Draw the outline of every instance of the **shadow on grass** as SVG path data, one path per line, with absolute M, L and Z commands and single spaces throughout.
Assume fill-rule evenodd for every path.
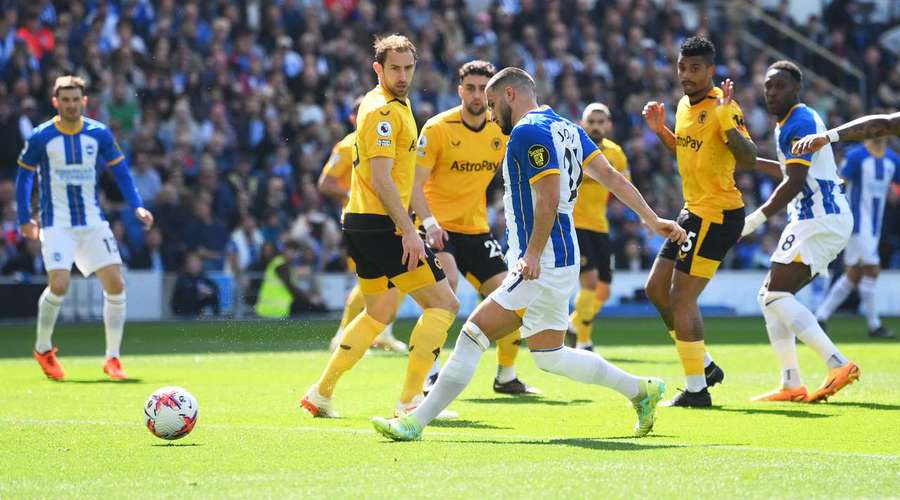
M 641 444 L 615 440 L 621 438 L 559 438 L 546 440 L 537 439 L 531 440 L 457 440 L 437 439 L 432 441 L 437 442 L 484 445 L 484 444 L 517 445 L 556 446 L 567 446 L 592 450 L 615 451 L 642 451 L 658 449 L 686 448 L 690 446 L 680 445 L 652 444 Z
M 166 443 L 154 444 L 150 446 L 157 447 L 199 447 L 203 445 L 199 443 L 177 443 L 171 442 L 173 443 Z
M 503 427 L 470 420 L 459 419 L 455 420 L 433 420 L 429 425 L 429 427 L 443 428 L 457 428 L 480 429 L 505 430 L 513 429 L 511 427 Z
M 900 410 L 900 405 L 885 404 L 879 403 L 857 402 L 838 401 L 834 402 L 821 403 L 822 406 L 827 407 L 833 406 L 846 407 L 855 407 L 874 410 L 893 411 Z
M 733 413 L 737 413 L 751 415 L 778 415 L 796 418 L 810 418 L 814 419 L 821 418 L 829 418 L 833 416 L 831 415 L 811 412 L 803 409 L 769 408 L 732 408 L 717 406 L 700 409 L 690 409 L 694 411 L 707 411 Z
M 625 364 L 630 363 L 638 363 L 658 365 L 671 365 L 678 364 L 681 362 L 675 359 L 671 360 L 661 360 L 639 359 L 632 358 L 610 357 L 603 357 L 611 363 L 621 363 Z M 602 355 L 602 351 L 598 353 Z
M 577 406 L 594 402 L 587 399 L 563 400 L 556 400 L 546 399 L 536 395 L 520 396 L 463 399 L 460 401 L 481 404 L 504 404 L 511 405 L 534 404 L 553 406 Z
M 143 383 L 143 380 L 139 378 L 132 378 L 121 380 L 114 380 L 106 378 L 101 379 L 85 380 L 78 380 L 66 379 L 61 383 L 70 384 L 139 384 Z

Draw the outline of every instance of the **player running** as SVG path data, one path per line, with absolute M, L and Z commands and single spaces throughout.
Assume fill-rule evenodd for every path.
M 335 350 L 320 379 L 307 392 L 301 402 L 302 407 L 316 417 L 336 417 L 332 399 L 335 386 L 342 375 L 356 364 L 376 337 L 395 316 L 397 294 L 390 290 L 395 287 L 411 295 L 424 310 L 411 335 L 407 373 L 397 408 L 398 414 L 414 409 L 422 397 L 423 382 L 446 340 L 447 330 L 455 318 L 459 305 L 433 253 L 425 247 L 408 212 L 415 172 L 417 129 L 407 95 L 416 65 L 416 49 L 410 40 L 399 34 L 376 40 L 373 68 L 378 76 L 378 85 L 366 94 L 359 108 L 356 139 L 353 148 L 350 199 L 343 216 L 343 229 L 350 255 L 356 263 L 356 271 L 366 307 L 345 329 L 339 348 Z
M 342 203 L 344 210 L 349 200 L 352 166 L 352 152 L 357 132 L 353 130 L 340 141 L 335 144 L 318 180 L 318 186 L 321 193 Z M 340 324 L 330 343 L 330 351 L 333 352 L 339 345 L 345 328 L 364 308 L 363 297 L 358 282 L 351 290 L 346 300 Z M 393 336 L 393 321 L 374 340 L 373 347 L 400 353 L 407 353 L 407 345 Z M 349 120 L 354 128 L 356 127 L 356 117 L 362 97 L 355 100 Z M 347 257 L 349 271 L 355 271 L 355 263 L 352 258 Z M 402 299 L 399 295 L 396 299 L 398 306 L 402 303 Z
M 646 293 L 658 310 L 674 341 L 686 376 L 686 389 L 666 404 L 673 406 L 708 407 L 713 404 L 707 388 L 723 381 L 724 373 L 706 352 L 702 318 L 698 305 L 698 298 L 729 250 L 739 239 L 745 216 L 741 193 L 735 185 L 734 172 L 736 167 L 753 168 L 756 164 L 757 149 L 745 127 L 740 106 L 733 99 L 733 83 L 727 79 L 720 88 L 712 86 L 715 67 L 715 46 L 704 37 L 690 37 L 683 42 L 678 60 L 678 73 L 685 95 L 678 104 L 674 133 L 666 127 L 664 104 L 653 101 L 645 106 L 643 113 L 649 127 L 676 156 L 683 187 L 685 206 L 677 221 L 687 232 L 689 240 L 679 245 L 670 240 L 663 246 L 655 261 L 646 285 Z
M 752 401 L 822 401 L 859 378 L 859 368 L 839 351 L 818 324 L 813 314 L 795 298 L 795 294 L 819 273 L 827 273 L 828 265 L 847 244 L 853 225 L 853 217 L 843 192 L 831 147 L 827 146 L 814 153 L 794 155 L 791 147 L 795 141 L 808 134 L 820 133 L 826 129 L 817 112 L 798 101 L 802 83 L 802 73 L 796 65 L 788 61 L 779 61 L 769 66 L 764 83 L 764 95 L 769 113 L 778 119 L 774 134 L 777 152 L 785 177 L 762 206 L 746 217 L 742 236 L 752 233 L 770 217 L 787 207 L 789 221 L 784 229 L 771 259 L 771 270 L 757 297 L 763 313 L 769 338 L 782 369 L 781 388 L 755 397 Z M 820 388 L 809 394 L 800 377 L 795 341 L 796 336 L 817 352 L 830 370 Z
M 435 251 L 452 289 L 455 290 L 460 276 L 464 276 L 481 295 L 487 296 L 495 290 L 505 278 L 507 268 L 500 245 L 490 232 L 487 216 L 486 192 L 505 153 L 507 139 L 494 122 L 488 121 L 484 98 L 485 86 L 495 72 L 494 65 L 485 61 L 471 61 L 460 67 L 458 91 L 462 104 L 436 115 L 426 122 L 419 137 L 416 179 L 411 202 L 425 229 L 426 243 Z M 515 361 L 519 351 L 519 331 L 497 340 L 498 370 L 493 385 L 494 392 L 509 394 L 524 394 L 541 392 L 519 380 L 516 374 Z
M 882 325 L 875 306 L 875 290 L 880 268 L 880 258 L 878 250 L 882 229 L 882 224 L 891 184 L 900 184 L 900 156 L 887 146 L 886 137 L 866 140 L 863 144 L 848 151 L 840 175 L 849 182 L 850 205 L 854 218 L 853 231 L 844 253 L 845 274 L 837 280 L 816 312 L 817 319 L 823 327 L 831 315 L 844 301 L 854 288 L 858 288 L 863 312 L 867 319 L 869 336 L 875 338 L 894 338 L 894 333 Z
M 609 297 L 612 277 L 610 262 L 611 255 L 606 210 L 609 192 L 606 186 L 590 178 L 585 178 L 579 189 L 578 200 L 572 213 L 581 255 L 580 289 L 576 296 L 570 322 L 576 335 L 576 348 L 592 351 L 593 345 L 591 336 L 593 320 Z M 592 103 L 583 110 L 581 125 L 612 166 L 629 180 L 628 161 L 621 147 L 607 137 L 611 124 L 611 113 L 606 105 L 599 103 Z
M 125 286 L 121 271 L 121 260 L 115 239 L 99 203 L 99 173 L 105 168 L 110 168 L 123 195 L 139 220 L 147 229 L 152 225 L 153 217 L 145 208 L 133 182 L 126 158 L 106 126 L 82 115 L 88 99 L 85 93 L 86 85 L 83 79 L 73 76 L 61 76 L 54 82 L 52 102 L 59 115 L 35 128 L 18 161 L 19 169 L 16 182 L 18 215 L 21 234 L 30 239 L 40 239 L 43 261 L 48 273 L 48 285 L 38 300 L 37 336 L 34 357 L 47 377 L 56 380 L 64 379 L 64 372 L 51 341 L 60 308 L 69 286 L 73 261 L 86 278 L 95 272 L 104 290 L 103 317 L 106 341 L 106 360 L 102 370 L 113 380 L 128 378 L 119 359 L 126 313 Z M 36 172 L 38 180 L 40 199 L 40 223 L 32 219 L 31 194 Z
M 793 146 L 792 150 L 793 154 L 798 155 L 817 151 L 827 144 L 842 141 L 859 141 L 881 137 L 900 136 L 900 112 L 889 114 L 867 115 L 835 128 L 818 133 L 808 135 L 798 140 Z
M 462 328 L 454 350 L 433 388 L 419 407 L 410 414 L 389 420 L 377 417 L 372 420 L 376 430 L 390 439 L 405 441 L 420 439 L 423 428 L 467 386 L 484 351 L 496 340 L 519 328 L 539 368 L 582 382 L 610 387 L 630 399 L 639 417 L 633 431 L 636 436 L 645 436 L 653 428 L 656 406 L 666 386 L 660 379 L 633 376 L 612 365 L 597 354 L 564 346 L 563 341 L 568 322 L 568 299 L 578 281 L 579 250 L 571 216 L 583 172 L 600 181 L 642 217 L 646 224 L 656 232 L 675 241 L 686 241 L 686 233 L 673 222 L 659 218 L 647 205 L 637 190 L 611 166 L 583 129 L 561 117 L 548 107 L 537 105 L 534 79 L 519 68 L 504 68 L 488 82 L 486 92 L 488 105 L 502 132 L 511 135 L 503 164 L 504 206 L 509 236 L 509 272 L 502 285 L 478 305 Z

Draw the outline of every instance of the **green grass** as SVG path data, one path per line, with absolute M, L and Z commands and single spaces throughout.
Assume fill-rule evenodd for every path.
M 340 382 L 336 401 L 345 418 L 316 421 L 298 409 L 298 400 L 323 369 L 334 322 L 255 323 L 197 322 L 128 325 L 123 362 L 134 382 L 109 384 L 101 372 L 103 337 L 100 325 L 60 325 L 56 338 L 68 380 L 60 384 L 44 379 L 30 355 L 33 326 L 0 326 L 0 497 L 132 497 L 320 497 L 357 498 L 442 497 L 680 497 L 884 497 L 900 495 L 900 342 L 867 340 L 862 319 L 835 319 L 830 332 L 846 354 L 862 366 L 862 379 L 826 404 L 749 404 L 748 397 L 776 386 L 778 374 L 760 319 L 707 320 L 711 351 L 727 374 L 724 384 L 713 389 L 715 408 L 707 410 L 661 408 L 654 435 L 644 439 L 628 438 L 635 416 L 625 400 L 608 389 L 585 386 L 539 371 L 523 349 L 518 362 L 521 378 L 545 391 L 543 398 L 515 398 L 495 395 L 490 388 L 495 363 L 493 350 L 486 355 L 470 387 L 452 407 L 463 419 L 429 426 L 421 443 L 390 443 L 374 433 L 368 418 L 391 413 L 405 366 L 405 358 L 378 353 L 367 356 Z M 595 328 L 600 353 L 633 373 L 664 376 L 672 392 L 682 384 L 681 369 L 669 340 L 657 320 L 600 320 Z M 200 419 L 192 435 L 171 444 L 154 437 L 143 427 L 142 405 L 152 390 L 165 385 L 183 385 L 199 399 Z M 811 350 L 800 346 L 800 360 L 807 385 L 817 386 L 826 370 Z M 398 326 L 398 337 L 407 337 L 411 323 Z M 900 331 L 900 320 L 888 324 Z

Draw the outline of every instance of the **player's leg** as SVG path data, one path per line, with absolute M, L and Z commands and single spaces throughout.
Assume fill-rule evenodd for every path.
M 757 300 L 764 317 L 768 338 L 781 368 L 781 384 L 779 388 L 751 398 L 752 401 L 763 402 L 770 401 L 779 402 L 792 401 L 796 402 L 805 401 L 808 393 L 800 375 L 799 364 L 797 357 L 795 336 L 780 319 L 765 307 L 765 298 L 768 291 L 770 278 L 768 275 L 758 294 Z
M 408 353 L 408 349 L 407 344 L 393 336 L 393 329 L 395 321 L 391 321 L 384 329 L 374 340 L 372 347 L 382 349 L 386 351 L 402 354 Z M 406 298 L 406 294 L 394 288 L 393 289 L 398 295 L 396 302 L 397 306 L 394 317 L 396 318 Z
M 515 311 L 507 309 L 488 297 L 479 304 L 464 324 L 458 337 L 453 351 L 428 394 L 412 412 L 390 420 L 377 417 L 372 419 L 375 429 L 383 435 L 395 440 L 416 440 L 420 438 L 422 429 L 439 416 L 445 409 L 470 383 L 482 355 L 490 347 L 490 342 L 508 334 L 521 325 L 521 318 Z
M 672 286 L 672 281 L 675 267 L 674 256 L 670 258 L 663 253 L 667 251 L 667 246 L 673 248 L 672 252 L 677 251 L 677 246 L 671 245 L 667 242 L 663 247 L 654 262 L 645 285 L 645 292 L 648 298 L 657 310 L 666 327 L 670 337 L 675 341 L 674 319 L 670 302 L 670 297 Z
M 457 289 L 459 276 L 459 271 L 454 254 L 455 249 L 449 240 L 444 247 L 446 251 L 442 251 L 435 254 L 446 277 L 451 290 L 455 293 Z M 427 376 L 424 390 L 426 393 L 436 380 L 441 367 L 440 359 L 436 358 Z
M 316 417 L 334 418 L 338 416 L 332 405 L 333 392 L 342 375 L 351 369 L 360 360 L 371 345 L 375 337 L 393 320 L 397 309 L 396 302 L 398 294 L 388 288 L 387 278 L 379 278 L 360 279 L 365 305 L 365 309 L 347 325 L 338 348 L 334 351 L 318 381 L 309 389 L 301 402 L 302 407 Z
M 120 264 L 111 264 L 95 271 L 104 291 L 103 317 L 105 333 L 106 346 L 104 372 L 113 379 L 124 379 L 128 376 L 123 370 L 120 359 L 120 353 L 126 315 L 126 298 L 125 287 Z
M 362 312 L 365 306 L 365 301 L 359 285 L 357 282 L 348 294 L 342 315 L 341 321 L 337 330 L 330 343 L 330 350 L 333 352 L 339 344 L 342 337 L 343 333 L 347 326 L 356 316 Z
M 582 272 L 579 277 L 580 288 L 576 295 L 574 303 L 574 309 L 570 317 L 570 321 L 576 333 L 576 349 L 594 350 L 591 335 L 592 331 L 593 319 L 599 309 L 595 308 L 598 284 L 598 274 L 596 269 L 589 269 Z
M 869 334 L 870 337 L 877 338 L 894 338 L 894 333 L 884 327 L 878 314 L 875 302 L 875 290 L 880 270 L 879 264 L 875 263 L 862 266 L 862 276 L 859 282 L 859 291 L 862 311 L 866 317 Z
M 863 253 L 863 243 L 858 235 L 850 238 L 844 251 L 844 261 L 845 273 L 835 281 L 829 290 L 825 298 L 814 313 L 823 330 L 829 318 L 846 299 L 854 289 L 858 287 L 862 275 Z
M 33 355 L 46 376 L 55 380 L 61 380 L 64 376 L 64 371 L 56 356 L 57 349 L 52 346 L 52 338 L 59 313 L 70 283 L 70 272 L 74 260 L 76 241 L 70 228 L 42 228 L 40 234 L 42 258 L 48 274 L 48 285 L 38 300 L 38 312 L 36 328 L 36 340 Z
M 504 394 L 541 394 L 540 389 L 531 386 L 520 380 L 516 372 L 515 363 L 519 353 L 521 344 L 521 331 L 517 328 L 509 334 L 496 339 L 497 353 L 497 374 L 494 380 L 493 391 Z M 498 288 L 506 277 L 507 271 L 502 271 L 482 283 L 478 290 L 482 296 L 487 297 Z
M 702 407 L 711 405 L 705 367 L 706 348 L 703 332 L 703 320 L 699 308 L 698 299 L 709 280 L 703 277 L 693 276 L 676 269 L 670 296 L 670 301 L 673 312 L 676 348 L 684 370 L 686 382 L 685 391 L 674 398 L 669 404 L 676 406 Z
M 38 312 L 36 330 L 36 340 L 33 355 L 39 364 L 46 377 L 56 380 L 64 379 L 64 370 L 56 355 L 57 349 L 53 347 L 52 338 L 61 306 L 69 287 L 70 279 L 70 271 L 61 269 L 53 269 L 48 271 L 48 285 L 42 293 L 38 301 Z

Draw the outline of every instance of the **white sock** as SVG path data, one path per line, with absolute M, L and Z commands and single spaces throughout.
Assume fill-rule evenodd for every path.
M 708 367 L 713 361 L 713 359 L 707 350 L 704 353 L 704 368 Z
M 53 294 L 47 286 L 40 297 L 38 304 L 37 331 L 37 336 L 35 346 L 35 350 L 39 353 L 44 353 L 52 349 L 52 337 L 54 329 L 64 297 Z
M 827 295 L 816 311 L 816 317 L 818 321 L 826 321 L 834 312 L 846 299 L 853 290 L 854 284 L 848 278 L 845 273 L 837 280 L 828 292 Z
M 584 342 L 586 343 L 578 342 L 576 340 L 576 349 L 585 349 L 590 347 L 594 347 L 592 342 Z
M 781 321 L 770 312 L 763 310 L 766 322 L 766 327 L 770 343 L 781 368 L 781 386 L 787 388 L 795 388 L 801 386 L 803 382 L 800 377 L 799 366 L 796 349 L 795 335 L 788 330 Z
M 441 371 L 436 382 L 425 399 L 410 415 L 423 427 L 427 425 L 443 411 L 465 388 L 469 384 L 483 353 L 490 346 L 490 342 L 478 326 L 471 322 L 467 322 L 459 335 L 454 349 L 447 362 Z
M 640 385 L 641 379 L 625 372 L 607 361 L 598 354 L 589 351 L 574 349 L 564 346 L 556 349 L 545 351 L 532 351 L 533 356 L 539 368 L 546 371 L 560 375 L 585 383 L 605 386 L 617 391 L 630 399 L 637 397 L 640 391 Z
M 798 338 L 817 352 L 830 368 L 835 368 L 843 366 L 848 362 L 818 324 L 813 314 L 797 300 L 794 295 L 786 292 L 770 292 L 764 296 L 764 308 L 769 311 Z
M 686 385 L 685 389 L 689 392 L 699 392 L 706 388 L 707 386 L 705 374 L 701 374 L 699 375 L 686 375 Z
M 517 376 L 516 371 L 514 366 L 510 367 L 504 367 L 498 365 L 497 376 L 496 378 L 499 383 L 506 383 L 516 379 Z
M 123 334 L 126 311 L 126 295 L 124 291 L 120 294 L 108 294 L 104 292 L 105 302 L 104 300 L 103 314 L 106 342 L 106 358 L 118 358 L 120 355 L 120 350 Z
M 883 325 L 877 313 L 875 303 L 875 296 L 876 278 L 866 276 L 861 279 L 859 286 L 859 293 L 863 312 L 866 317 L 869 330 L 875 330 Z
M 437 358 L 434 363 L 428 375 L 428 379 L 434 375 L 439 373 L 441 368 L 441 363 L 439 358 Z

